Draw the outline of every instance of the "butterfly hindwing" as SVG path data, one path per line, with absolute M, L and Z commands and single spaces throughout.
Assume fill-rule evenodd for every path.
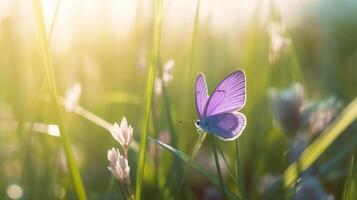
M 203 116 L 207 117 L 215 115 L 221 113 L 225 113 L 234 112 L 240 110 L 244 106 L 246 99 L 246 78 L 244 73 L 241 69 L 233 72 L 226 77 L 218 84 L 216 88 L 208 99 L 203 112 Z M 197 85 L 196 89 L 197 91 Z M 197 84 L 197 80 L 196 83 Z
M 207 86 L 204 75 L 201 73 L 197 76 L 195 84 L 195 98 L 196 110 L 199 116 L 199 118 L 202 118 L 204 109 L 208 99 L 209 98 L 208 93 Z
M 207 124 L 207 128 L 209 132 L 215 135 L 223 140 L 233 140 L 237 138 L 242 132 L 245 127 L 246 123 L 246 119 L 244 115 L 242 113 L 236 112 L 232 112 L 234 113 L 223 113 L 210 116 L 205 119 L 205 121 Z

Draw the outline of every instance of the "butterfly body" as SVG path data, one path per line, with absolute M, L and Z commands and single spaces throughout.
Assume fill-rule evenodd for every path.
M 216 89 L 213 91 L 211 96 L 208 95 L 207 85 L 203 74 L 199 74 L 196 79 L 195 90 L 195 96 L 196 108 L 199 119 L 194 123 L 199 133 L 208 132 L 218 137 L 223 140 L 234 140 L 241 134 L 245 127 L 246 123 L 246 119 L 244 115 L 238 112 L 244 105 L 246 100 L 246 80 L 244 72 L 242 70 L 238 70 L 231 73 L 217 85 Z

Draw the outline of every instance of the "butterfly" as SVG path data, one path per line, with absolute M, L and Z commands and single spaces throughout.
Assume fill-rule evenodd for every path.
M 240 136 L 246 125 L 246 117 L 241 113 L 237 111 L 244 107 L 246 100 L 246 77 L 244 71 L 240 70 L 237 70 L 226 76 L 216 87 L 209 97 L 206 81 L 204 75 L 201 73 L 197 76 L 195 84 L 195 102 L 197 114 L 199 119 L 194 123 L 199 133 L 207 132 L 212 134 L 223 140 L 228 141 L 234 140 L 239 136 Z

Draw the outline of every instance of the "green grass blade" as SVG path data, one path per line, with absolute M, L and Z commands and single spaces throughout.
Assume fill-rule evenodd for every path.
M 191 154 L 191 158 L 194 159 L 195 159 L 200 149 L 202 144 L 204 141 L 207 134 L 208 133 L 199 133 L 199 137 L 194 146 L 193 150 Z
M 146 100 L 145 104 L 143 121 L 140 140 L 140 145 L 138 165 L 137 170 L 135 194 L 135 198 L 141 200 L 141 191 L 142 183 L 144 172 L 146 152 L 147 140 L 149 127 L 150 117 L 150 111 L 152 102 L 152 98 L 154 82 L 158 59 L 159 50 L 161 34 L 162 19 L 163 11 L 162 4 L 162 0 L 155 0 L 155 6 L 154 13 L 155 15 L 153 40 L 152 47 L 149 64 L 148 69 L 148 73 L 146 93 Z
M 217 148 L 222 157 L 225 164 L 227 168 L 229 176 L 230 176 L 234 183 L 238 186 L 238 190 L 239 190 L 239 185 L 238 178 L 237 180 L 235 176 L 234 176 L 232 171 L 226 158 L 225 157 L 225 156 L 219 145 L 220 144 L 217 144 Z M 237 192 L 239 192 L 240 195 L 240 191 Z
M 46 36 L 45 26 L 43 17 L 41 4 L 39 0 L 33 0 L 33 4 L 35 16 L 40 36 L 41 49 L 43 57 L 43 63 L 45 70 L 45 74 L 47 78 L 52 100 L 56 108 L 57 113 L 59 121 L 59 125 L 61 134 L 60 139 L 65 151 L 66 156 L 70 171 L 71 176 L 74 186 L 76 193 L 78 199 L 82 200 L 87 199 L 85 191 L 80 175 L 79 170 L 75 161 L 73 153 L 68 136 L 65 129 L 60 106 L 58 100 L 57 88 L 54 75 L 52 61 L 49 49 L 48 40 Z
M 263 199 L 272 199 L 274 194 L 282 187 L 284 186 L 287 188 L 291 187 L 295 182 L 298 177 L 298 172 L 307 169 L 332 143 L 356 118 L 357 116 L 357 98 L 355 98 L 344 110 L 336 120 L 317 138 L 315 140 L 302 154 L 298 161 L 290 165 L 285 171 L 283 176 L 278 178 L 278 179 L 269 190 L 268 190 Z
M 357 98 L 355 98 L 350 104 L 342 113 L 313 143 L 304 151 L 299 159 L 300 170 L 302 171 L 306 169 L 311 166 L 316 159 L 328 148 L 339 135 L 341 135 L 344 130 L 356 119 L 357 115 Z M 298 177 L 298 167 L 296 162 L 288 167 L 284 174 L 284 186 L 289 187 L 295 182 Z
M 345 185 L 344 187 L 343 198 L 341 199 L 345 200 L 348 200 L 352 199 L 351 196 L 352 181 L 353 173 L 354 160 L 354 156 L 352 156 L 351 159 L 350 163 L 350 167 L 348 175 L 346 179 Z
M 223 199 L 225 199 L 225 188 L 223 179 L 221 171 L 219 162 L 218 157 L 216 143 L 214 136 L 211 135 L 211 139 L 213 148 L 215 163 L 217 172 L 219 179 L 221 191 Z
M 193 63 L 194 65 L 195 51 L 197 42 L 198 28 L 199 21 L 200 9 L 200 0 L 197 0 L 195 15 L 194 21 L 194 25 L 192 35 L 191 47 L 190 52 L 189 69 L 188 74 L 190 77 L 192 73 Z
M 236 140 L 235 141 L 235 146 L 236 164 L 235 168 L 236 170 L 236 180 L 238 181 L 239 191 L 241 193 L 243 200 L 245 196 L 244 191 L 245 191 L 244 186 L 244 174 L 242 168 L 243 170 L 242 164 L 240 160 L 241 160 L 241 156 L 240 152 L 239 143 L 238 139 Z
M 172 144 L 175 149 L 178 145 L 176 130 L 174 126 L 173 118 L 169 96 L 165 83 L 162 88 L 162 97 L 164 105 L 164 108 L 169 129 L 172 140 Z M 163 189 L 165 192 L 166 187 L 170 186 L 171 188 L 172 182 L 172 178 L 175 173 L 175 168 L 178 168 L 178 174 L 177 172 L 178 179 L 180 184 L 179 184 L 178 188 L 176 188 L 177 192 L 180 192 L 181 187 L 184 181 L 183 170 L 182 164 L 180 159 L 176 158 L 175 158 L 173 162 L 171 164 L 171 170 L 170 170 L 165 183 L 164 185 L 164 189 Z M 158 69 L 158 73 L 159 77 L 163 78 L 163 66 L 159 66 Z
M 357 177 L 355 173 L 354 173 L 352 177 L 351 175 L 352 181 L 351 179 L 350 192 L 350 199 L 357 199 Z
M 204 141 L 207 134 L 208 133 L 199 133 L 199 137 L 194 146 L 193 150 L 191 154 L 191 157 L 194 161 L 200 149 L 202 144 Z M 178 186 L 178 191 L 180 191 L 184 183 L 186 173 L 185 175 L 184 173 L 180 181 L 179 188 Z
M 220 183 L 218 179 L 214 176 L 212 175 L 202 167 L 193 159 L 188 155 L 179 150 L 176 149 L 160 141 L 150 137 L 148 137 L 149 140 L 153 142 L 154 142 L 162 147 L 166 150 L 170 152 L 175 156 L 179 158 L 183 161 L 191 168 L 205 177 L 214 185 L 217 187 L 220 187 Z M 241 199 L 241 198 L 226 188 L 225 189 L 225 194 L 227 194 L 229 199 Z
M 51 37 L 52 38 L 55 25 L 55 22 L 58 16 L 58 13 L 62 0 L 58 0 L 55 8 L 55 12 L 54 12 L 51 25 L 49 31 L 48 36 L 48 40 L 51 41 Z

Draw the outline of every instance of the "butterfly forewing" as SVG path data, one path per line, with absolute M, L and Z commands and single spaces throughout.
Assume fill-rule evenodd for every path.
M 196 110 L 199 116 L 199 118 L 202 118 L 205 106 L 209 97 L 208 94 L 207 86 L 204 75 L 201 73 L 197 76 L 195 84 L 195 98 Z
M 227 113 L 234 112 L 240 110 L 244 106 L 246 99 L 246 78 L 244 73 L 241 69 L 236 71 L 230 74 L 218 84 L 216 88 L 208 99 L 201 116 L 207 117 L 222 113 Z M 197 81 L 199 81 L 199 77 L 197 77 L 196 84 L 196 107 L 197 105 Z M 203 75 L 202 75 L 204 84 L 205 83 Z

